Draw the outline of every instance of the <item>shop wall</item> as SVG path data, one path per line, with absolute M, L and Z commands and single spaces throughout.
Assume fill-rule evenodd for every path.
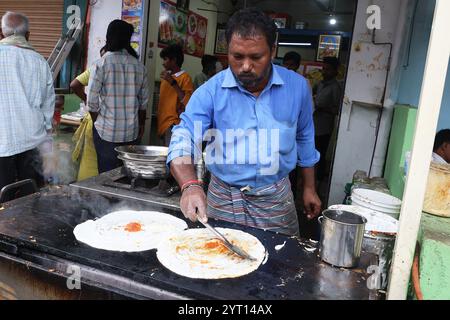
M 217 16 L 217 12 L 204 11 L 198 10 L 198 8 L 212 10 L 217 10 L 217 7 L 212 4 L 207 4 L 203 1 L 199 0 L 190 0 L 190 10 L 208 19 L 207 30 L 207 35 L 205 49 L 205 54 L 214 54 L 215 37 L 216 33 Z M 201 58 L 196 57 L 186 54 L 185 55 L 185 60 L 182 68 L 193 78 L 197 73 L 201 72 L 202 68 L 201 63 Z M 158 48 L 155 55 L 156 61 L 156 73 L 155 78 L 158 82 L 159 78 L 159 74 L 163 71 L 162 60 L 158 57 L 162 49 Z M 150 12 L 150 19 L 159 19 L 159 12 L 154 11 Z
M 371 176 L 382 176 L 387 149 L 394 105 L 396 101 L 392 99 L 398 87 L 398 80 L 403 57 L 410 16 L 413 1 L 405 0 L 392 1 L 388 0 L 359 0 L 358 5 L 352 43 L 350 49 L 350 60 L 339 126 L 337 146 L 335 152 L 330 191 L 328 204 L 341 203 L 345 196 L 345 184 L 351 182 L 354 172 L 358 170 L 371 171 Z M 393 44 L 391 68 L 383 110 L 379 128 L 378 139 L 376 139 L 376 132 L 388 64 L 389 47 L 384 45 L 380 46 L 371 43 L 372 33 L 367 27 L 368 16 L 366 12 L 368 5 L 379 5 L 381 10 L 382 24 L 381 29 L 376 31 L 376 42 L 388 42 Z
M 419 0 L 414 21 L 414 27 L 411 39 L 411 48 L 409 54 L 409 59 L 405 57 L 403 72 L 402 73 L 398 99 L 400 104 L 409 104 L 417 108 L 419 102 L 424 70 L 427 56 L 428 45 L 430 36 L 434 13 L 435 1 L 425 0 Z M 450 72 L 447 72 L 447 78 L 438 126 L 438 130 L 445 128 L 450 128 Z
M 91 22 L 89 36 L 88 62 L 88 66 L 92 64 L 96 60 L 100 57 L 99 50 L 104 46 L 106 39 L 106 34 L 107 28 L 109 24 L 112 20 L 121 18 L 122 2 L 121 0 L 98 0 L 91 8 Z

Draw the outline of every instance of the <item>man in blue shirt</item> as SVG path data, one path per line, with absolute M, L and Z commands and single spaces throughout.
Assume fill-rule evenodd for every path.
M 182 194 L 180 204 L 183 214 L 194 222 L 199 218 L 204 222 L 209 217 L 290 235 L 299 235 L 298 220 L 288 177 L 289 172 L 300 166 L 303 178 L 303 197 L 305 212 L 310 220 L 320 213 L 321 203 L 315 190 L 314 166 L 321 158 L 314 145 L 314 127 L 312 117 L 312 97 L 306 79 L 296 73 L 272 64 L 275 52 L 276 27 L 271 19 L 258 9 L 248 8 L 235 13 L 228 23 L 227 32 L 229 68 L 216 75 L 194 93 L 181 117 L 181 123 L 174 128 L 167 161 L 173 175 L 181 186 Z M 197 161 L 201 154 L 201 144 L 203 140 L 208 141 L 205 163 L 212 175 L 207 198 L 200 183 L 197 179 L 192 163 Z

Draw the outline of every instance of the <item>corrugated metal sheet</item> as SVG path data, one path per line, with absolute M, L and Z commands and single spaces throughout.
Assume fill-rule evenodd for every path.
M 0 17 L 7 11 L 13 11 L 20 12 L 27 15 L 30 21 L 30 41 L 37 51 L 47 58 L 53 49 L 61 35 L 62 30 L 63 8 L 64 0 L 0 0 Z

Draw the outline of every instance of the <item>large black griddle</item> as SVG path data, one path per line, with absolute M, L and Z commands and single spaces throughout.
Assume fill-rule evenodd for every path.
M 210 221 L 213 226 L 239 229 L 256 236 L 269 251 L 268 261 L 251 274 L 236 279 L 207 280 L 186 278 L 170 271 L 160 264 L 156 256 L 156 250 L 137 253 L 112 252 L 93 248 L 77 241 L 73 234 L 74 227 L 85 220 L 100 217 L 110 212 L 122 209 L 153 210 L 168 213 L 183 219 L 182 213 L 145 202 L 125 200 L 92 192 L 81 191 L 70 187 L 61 187 L 39 193 L 5 204 L 5 209 L 0 211 L 0 250 L 13 259 L 28 261 L 34 265 L 42 265 L 42 270 L 56 264 L 61 271 L 68 265 L 82 265 L 82 281 L 135 298 L 157 298 L 226 299 L 367 299 L 376 297 L 375 293 L 367 288 L 366 281 L 369 276 L 365 271 L 370 264 L 374 264 L 374 256 L 363 252 L 360 267 L 353 269 L 342 269 L 333 267 L 321 261 L 318 257 L 318 251 L 308 252 L 302 242 L 297 239 L 269 232 L 214 220 Z M 188 221 L 189 228 L 200 227 Z M 281 250 L 276 250 L 275 246 L 285 243 Z M 68 277 L 64 272 L 59 274 Z

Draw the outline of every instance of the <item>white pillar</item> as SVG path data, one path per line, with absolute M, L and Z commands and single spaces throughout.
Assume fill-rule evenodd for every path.
M 395 247 L 387 296 L 391 300 L 398 300 L 406 298 L 416 241 L 420 223 L 433 145 L 441 105 L 450 53 L 450 42 L 447 37 L 450 29 L 450 0 L 437 0 L 424 75 L 412 151 L 411 162 L 407 178 L 400 218 L 400 224 Z

